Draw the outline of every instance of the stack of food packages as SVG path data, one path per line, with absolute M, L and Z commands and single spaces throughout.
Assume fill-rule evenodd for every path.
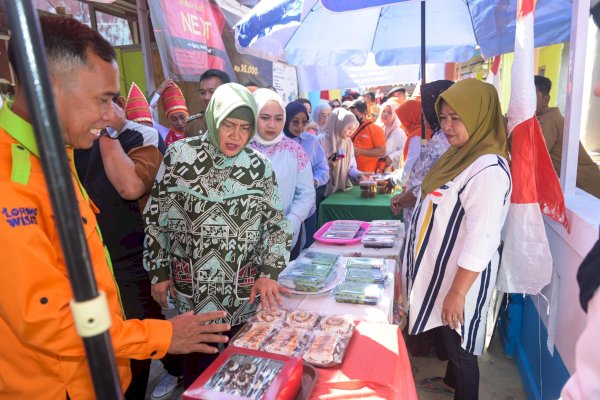
M 388 275 L 386 264 L 386 260 L 381 258 L 370 258 L 362 257 L 358 258 L 348 257 L 346 260 L 346 269 L 345 278 L 336 288 L 332 293 L 337 302 L 341 302 L 371 305 L 376 305 L 378 302 Z
M 359 233 L 362 223 L 361 221 L 343 220 L 339 220 L 331 223 L 329 229 L 324 233 L 322 237 L 326 239 L 349 240 L 355 238 L 358 233 Z
M 401 221 L 395 220 L 375 220 L 370 223 L 369 228 L 362 239 L 363 247 L 382 248 L 390 248 L 394 247 L 398 237 L 401 233 Z
M 336 271 L 337 255 L 310 251 L 306 251 L 296 260 L 289 265 L 279 276 L 278 281 L 284 287 L 304 292 L 315 292 L 319 291 L 332 282 L 336 275 Z
M 302 311 L 298 310 L 290 312 L 283 309 L 278 309 L 273 311 L 261 310 L 246 324 L 232 342 L 233 346 L 248 349 L 258 350 L 270 353 L 293 357 L 301 357 L 306 363 L 319 367 L 331 367 L 339 365 L 342 361 L 347 347 L 354 331 L 354 324 L 353 317 L 348 315 L 328 316 L 323 316 L 311 311 Z

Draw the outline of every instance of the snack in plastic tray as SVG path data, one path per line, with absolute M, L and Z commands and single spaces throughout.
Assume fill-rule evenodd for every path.
M 241 332 L 237 338 L 233 343 L 234 346 L 256 350 L 258 350 L 263 342 L 275 327 L 274 323 L 258 322 L 256 323 L 248 324 L 243 332 Z
M 292 356 L 299 349 L 303 348 L 303 345 L 307 336 L 308 331 L 304 329 L 295 327 L 285 327 L 278 331 L 276 335 L 272 337 L 270 341 L 264 346 L 263 350 L 272 353 L 288 356 Z
M 381 258 L 354 257 L 348 257 L 346 263 L 346 268 L 363 268 L 384 269 L 385 263 L 385 259 Z
M 368 235 L 393 235 L 397 236 L 400 232 L 399 228 L 395 227 L 372 226 L 371 226 L 370 226 L 366 233 Z
M 350 282 L 344 281 L 335 289 L 334 296 L 337 302 L 353 303 L 371 305 L 376 305 L 379 300 L 381 293 L 381 286 L 377 284 L 364 283 L 360 282 Z
M 336 231 L 328 230 L 323 236 L 323 238 L 332 239 L 352 239 L 356 236 L 356 232 L 352 232 L 348 231 L 349 232 L 341 231 Z
M 271 322 L 284 320 L 287 314 L 286 310 L 281 309 L 277 309 L 273 311 L 265 310 L 258 311 L 255 316 L 256 321 L 261 322 L 265 322 L 269 323 Z
M 338 256 L 336 254 L 332 254 L 313 251 L 309 250 L 301 254 L 300 258 L 310 260 L 310 263 L 317 264 L 332 266 L 335 265 Z
M 399 228 L 402 226 L 402 222 L 398 220 L 375 220 L 371 221 L 370 226 L 379 227 L 395 227 Z
M 345 281 L 350 282 L 380 283 L 384 283 L 387 277 L 385 273 L 381 270 L 376 269 L 354 268 L 349 268 L 346 273 Z
M 304 354 L 303 359 L 309 363 L 319 366 L 326 366 L 334 363 L 334 354 L 336 350 L 336 347 L 341 338 L 339 334 L 328 331 L 315 331 L 314 338 Z
M 341 335 L 346 335 L 353 332 L 352 331 L 354 328 L 354 322 L 352 316 L 343 315 L 333 316 L 323 317 L 320 322 L 319 325 L 320 328 L 325 331 L 329 331 L 337 333 Z
M 221 392 L 245 398 L 260 399 L 267 390 L 272 381 L 276 378 L 283 366 L 285 362 L 265 358 L 261 358 L 240 354 L 233 354 L 226 363 L 222 365 L 216 373 L 205 383 L 204 388 L 208 389 L 212 391 Z
M 372 248 L 390 248 L 394 247 L 396 240 L 396 236 L 390 235 L 365 235 L 361 241 L 365 247 Z
M 319 319 L 319 315 L 311 311 L 307 311 L 297 310 L 289 313 L 287 317 L 287 321 L 290 326 L 309 329 L 313 328 Z
M 330 283 L 335 276 L 335 268 L 332 266 L 318 264 L 294 263 L 286 268 L 279 276 L 278 280 L 281 285 L 285 287 L 300 291 L 309 292 L 313 292 L 318 291 Z

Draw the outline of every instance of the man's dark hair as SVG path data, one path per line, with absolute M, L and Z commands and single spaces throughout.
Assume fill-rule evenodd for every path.
M 217 69 L 207 69 L 200 77 L 199 83 L 200 81 L 200 83 L 205 80 L 208 79 L 217 77 L 221 82 L 221 84 L 226 84 L 231 82 L 231 79 L 227 73 L 221 70 Z
M 372 102 L 373 101 L 375 100 L 375 94 L 372 92 L 365 92 L 363 95 L 363 99 L 366 96 L 368 96 Z
M 362 113 L 366 113 L 367 111 L 367 107 L 365 102 L 361 100 L 354 100 L 349 108 L 351 109 L 355 109 L 359 112 Z
M 535 75 L 534 78 L 534 83 L 537 91 L 541 92 L 544 96 L 548 96 L 550 93 L 552 86 L 552 82 L 549 78 L 539 75 Z
M 116 54 L 112 45 L 97 32 L 93 30 L 88 26 L 80 22 L 73 18 L 60 16 L 40 16 L 41 32 L 44 40 L 45 48 L 51 70 L 57 64 L 62 63 L 61 69 L 77 64 L 85 66 L 88 62 L 88 58 L 87 53 L 88 49 L 104 61 L 109 62 L 113 62 L 116 58 Z M 19 67 L 16 62 L 15 46 L 13 37 L 10 38 L 8 48 L 9 60 L 19 80 Z

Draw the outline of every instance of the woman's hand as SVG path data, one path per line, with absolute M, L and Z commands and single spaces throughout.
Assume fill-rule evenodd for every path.
M 167 291 L 169 291 L 173 299 L 175 297 L 175 293 L 173 281 L 172 279 L 168 279 L 168 280 L 151 285 L 151 296 L 162 308 L 167 309 L 168 307 L 167 295 Z
M 174 81 L 171 79 L 167 79 L 159 85 L 156 89 L 156 92 L 161 96 L 166 88 L 174 84 Z
M 464 323 L 464 314 L 465 296 L 453 290 L 450 290 L 444 299 L 442 311 L 441 318 L 443 324 L 448 326 L 453 330 L 457 328 Z
M 289 290 L 282 287 L 275 280 L 268 278 L 258 278 L 255 282 L 251 290 L 249 302 L 253 304 L 257 295 L 260 295 L 263 309 L 272 311 L 282 305 L 282 301 L 279 293 L 289 294 Z
M 391 211 L 394 216 L 398 216 L 404 207 L 402 205 L 402 201 L 401 201 L 405 192 L 403 192 L 394 196 L 390 201 L 390 205 Z

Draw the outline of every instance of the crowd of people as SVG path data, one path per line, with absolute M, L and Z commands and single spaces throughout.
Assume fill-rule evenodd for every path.
M 219 347 L 226 343 L 258 309 L 277 309 L 286 290 L 277 284 L 278 274 L 310 244 L 317 227 L 318 202 L 338 191 L 345 191 L 376 172 L 380 164 L 405 189 L 390 200 L 392 213 L 403 216 L 407 233 L 401 273 L 402 290 L 397 293 L 400 317 L 408 317 L 408 334 L 416 338 L 429 332 L 448 360 L 445 377 L 423 383 L 427 388 L 447 391 L 457 399 L 478 399 L 479 379 L 477 356 L 483 352 L 486 316 L 501 257 L 501 231 L 506 217 L 512 188 L 506 128 L 495 87 L 474 79 L 430 82 L 422 86 L 418 97 L 410 97 L 402 87 L 393 88 L 380 105 L 370 91 L 357 98 L 312 103 L 302 98 L 286 104 L 274 90 L 238 85 L 223 71 L 207 70 L 198 81 L 204 109 L 192 121 L 182 92 L 174 81 L 167 79 L 147 99 L 135 83 L 121 97 L 115 51 L 97 32 L 71 18 L 41 17 L 41 24 L 57 108 L 71 165 L 73 181 L 98 286 L 106 294 L 112 318 L 111 335 L 126 399 L 143 399 L 146 393 L 151 359 L 160 359 L 167 372 L 153 391 L 152 398 L 166 398 L 177 385 L 189 386 L 217 356 Z M 8 283 L 0 295 L 0 398 L 94 398 L 83 347 L 68 306 L 72 296 L 23 88 L 18 85 L 15 100 L 0 109 L 0 154 L 7 167 L 1 171 L 2 210 L 31 210 L 32 226 L 0 225 L 3 241 L 0 259 L 2 279 Z M 550 85 L 548 78 L 536 77 L 538 115 L 555 168 L 559 171 L 563 122 L 557 109 L 548 108 Z M 579 185 L 599 197 L 600 170 L 580 153 Z M 154 118 L 159 102 L 165 111 L 168 128 Z M 18 65 L 9 44 L 10 59 L 18 78 L 28 66 Z M 177 316 L 166 320 L 160 309 L 175 308 Z

